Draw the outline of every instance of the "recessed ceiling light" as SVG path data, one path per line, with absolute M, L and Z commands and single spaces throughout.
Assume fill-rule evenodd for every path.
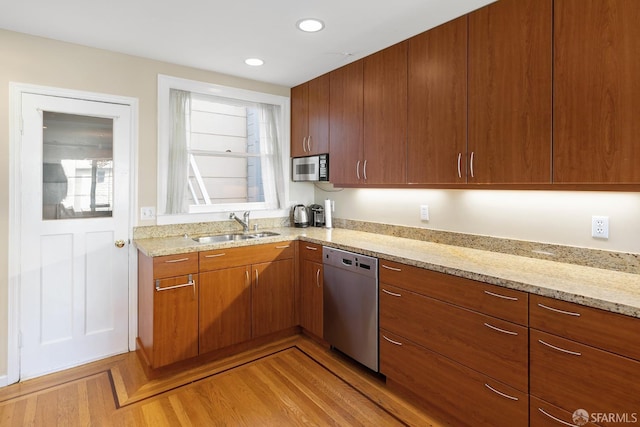
M 306 18 L 298 21 L 296 25 L 301 31 L 308 32 L 316 32 L 322 30 L 324 27 L 324 23 L 318 19 L 310 18 Z
M 264 61 L 258 58 L 249 58 L 245 60 L 245 62 L 246 64 L 252 66 L 260 66 L 264 64 Z

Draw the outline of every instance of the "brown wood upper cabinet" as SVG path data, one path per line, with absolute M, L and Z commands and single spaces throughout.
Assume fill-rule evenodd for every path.
M 330 77 L 330 177 L 331 183 L 342 184 L 356 184 L 361 183 L 363 147 L 363 60 L 359 60 L 331 72 Z
M 467 15 L 447 23 L 409 39 L 408 54 L 408 100 L 407 183 L 466 183 L 467 113 Z
M 552 56 L 552 0 L 501 0 L 469 14 L 468 161 L 468 183 L 534 183 L 547 184 L 551 182 Z
M 640 169 L 637 164 L 640 157 L 640 145 L 637 140 L 640 133 L 640 46 L 640 3 L 636 0 L 555 0 L 554 23 L 554 156 L 554 181 L 562 183 L 640 183 Z
M 328 153 L 329 149 L 329 75 L 326 74 L 308 82 L 302 84 L 291 89 L 291 157 L 298 157 L 324 153 Z
M 331 181 L 335 184 L 358 185 L 375 184 L 406 184 L 407 72 L 407 42 L 403 42 L 331 72 L 330 95 L 330 150 L 331 154 L 330 173 Z
M 407 52 L 408 42 L 403 42 L 364 58 L 364 76 L 363 80 L 364 90 L 363 94 L 364 112 L 363 116 L 364 144 L 361 175 L 365 184 L 406 184 L 407 126 Z

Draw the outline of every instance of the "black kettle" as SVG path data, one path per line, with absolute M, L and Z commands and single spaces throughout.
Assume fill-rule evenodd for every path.
M 309 227 L 309 214 L 307 208 L 301 204 L 293 206 L 293 221 L 295 227 Z

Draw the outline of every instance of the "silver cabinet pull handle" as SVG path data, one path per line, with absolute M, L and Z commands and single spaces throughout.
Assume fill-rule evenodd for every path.
M 306 141 L 307 137 L 305 137 L 307 136 L 303 137 L 302 146 L 303 146 L 303 150 L 306 154 L 307 150 L 306 147 Z
M 555 346 L 544 341 L 540 339 L 539 338 L 538 342 L 553 349 L 564 353 L 573 355 L 577 356 L 581 356 L 581 353 L 568 350 Z
M 506 334 L 513 335 L 517 336 L 519 334 L 516 332 L 510 331 L 499 328 L 485 322 L 484 325 L 485 326 L 493 330 Z
M 320 286 L 320 282 L 319 278 L 320 274 L 320 270 L 318 267 L 316 274 L 316 282 L 318 289 Z
M 389 342 L 396 345 L 400 346 L 404 345 L 403 344 L 397 341 L 392 340 L 384 335 L 383 334 L 383 338 Z
M 495 293 L 485 290 L 484 293 L 492 296 L 504 299 L 515 301 L 519 300 L 518 299 L 517 297 L 512 297 L 499 294 Z
M 497 390 L 489 385 L 490 384 L 485 383 L 484 386 L 493 392 L 501 396 L 511 400 L 517 401 L 519 400 L 517 397 L 511 396 Z
M 177 263 L 187 261 L 190 259 L 188 258 L 181 258 L 179 259 L 163 261 L 166 263 Z
M 403 295 L 396 293 L 395 293 L 388 291 L 387 290 L 383 288 L 382 291 L 387 294 L 395 297 L 400 297 Z
M 463 153 L 458 153 L 457 162 L 457 169 L 458 177 L 461 178 L 461 154 Z
M 184 284 L 176 285 L 162 288 L 161 286 L 160 288 L 160 283 L 161 283 L 159 279 L 156 280 L 155 287 L 156 291 L 164 291 L 176 289 L 185 287 L 192 286 L 195 294 L 195 282 L 192 277 L 192 274 L 189 274 L 188 278 L 188 282 Z
M 225 253 L 221 253 L 217 254 L 205 255 L 205 258 L 211 258 L 220 257 L 226 255 Z
M 257 269 L 255 271 L 255 282 L 257 288 L 259 281 L 259 273 Z
M 392 267 L 382 264 L 381 265 L 382 267 L 386 269 L 399 272 L 402 271 L 401 269 Z
M 555 312 L 567 315 L 578 317 L 582 316 L 581 315 L 580 313 L 571 312 L 558 309 L 544 305 L 545 304 L 538 303 L 537 305 L 542 308 Z
M 311 152 L 311 135 L 309 135 L 307 139 L 307 144 L 308 152 Z
M 367 166 L 367 161 L 365 158 L 363 168 L 363 176 L 364 180 L 367 180 L 367 176 L 366 172 Z
M 248 286 L 250 281 L 249 274 L 249 272 L 247 268 L 245 271 L 246 280 L 245 285 Z
M 305 246 L 306 249 L 311 250 L 317 251 L 319 249 L 316 247 Z
M 358 181 L 360 178 L 359 170 L 360 164 L 360 160 L 358 160 L 356 166 L 356 174 Z
M 571 427 L 578 427 L 574 424 L 572 424 L 564 421 L 548 413 L 541 408 L 538 408 L 539 412 L 540 412 L 553 420 L 561 424 Z
M 289 245 L 286 245 L 282 246 L 277 246 L 274 248 L 279 249 L 283 249 L 288 248 L 291 246 Z
M 470 161 L 470 169 L 471 177 L 474 178 L 474 152 L 471 152 Z

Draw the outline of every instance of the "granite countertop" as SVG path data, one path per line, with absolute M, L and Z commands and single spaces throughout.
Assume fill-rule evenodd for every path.
M 268 229 L 281 234 L 277 236 L 243 241 L 208 244 L 197 243 L 189 237 L 165 237 L 138 239 L 134 241 L 138 249 L 147 256 L 159 256 L 282 241 L 302 240 L 343 249 L 483 282 L 575 303 L 640 318 L 640 275 L 539 259 L 384 235 L 338 228 L 334 229 L 314 228 L 294 228 L 287 227 Z

